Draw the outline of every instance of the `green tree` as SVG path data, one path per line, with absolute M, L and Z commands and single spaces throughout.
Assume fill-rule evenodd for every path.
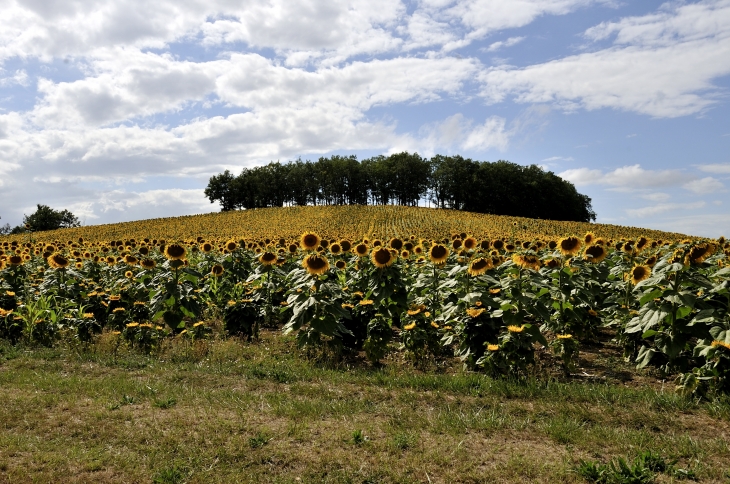
M 209 179 L 209 183 L 204 192 L 204 193 L 211 203 L 217 201 L 220 203 L 222 211 L 229 211 L 234 209 L 238 206 L 237 192 L 234 188 L 235 177 L 231 174 L 229 170 L 225 170 L 224 173 L 214 176 Z
M 61 228 L 79 227 L 81 224 L 79 220 L 74 214 L 67 210 L 57 211 L 46 205 L 38 204 L 36 212 L 30 215 L 24 215 L 23 223 L 28 230 L 36 232 L 39 231 L 53 230 Z

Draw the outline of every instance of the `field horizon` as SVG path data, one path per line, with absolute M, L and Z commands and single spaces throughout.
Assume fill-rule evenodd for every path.
M 684 238 L 706 239 L 694 235 L 612 224 L 560 221 L 478 213 L 449 209 L 392 205 L 320 205 L 311 206 L 274 207 L 146 219 L 62 229 L 33 233 L 35 240 L 51 241 L 61 236 L 101 241 L 124 237 L 185 239 L 201 235 L 205 237 L 214 233 L 217 238 L 252 238 L 255 234 L 268 233 L 271 238 L 297 239 L 303 232 L 319 229 L 325 237 L 331 232 L 352 234 L 356 237 L 403 237 L 413 235 L 420 238 L 432 237 L 437 230 L 439 234 L 452 234 L 464 232 L 476 237 L 497 237 L 508 233 L 517 238 L 579 236 L 591 231 L 598 237 L 612 238 L 617 234 L 633 238 L 646 237 L 650 239 L 678 240 Z M 20 240 L 29 236 L 24 234 L 0 236 L 0 240 Z M 271 219 L 287 221 L 288 227 L 271 227 Z M 409 223 L 393 226 L 392 220 L 409 219 Z M 201 233 L 192 235 L 191 228 L 197 228 Z M 165 226 L 165 231 L 158 230 L 158 226 Z M 432 229 L 426 232 L 426 226 Z

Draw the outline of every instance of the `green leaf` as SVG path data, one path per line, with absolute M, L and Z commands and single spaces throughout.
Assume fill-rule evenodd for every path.
M 688 306 L 682 306 L 677 310 L 676 315 L 676 320 L 679 320 L 684 318 L 691 313 L 693 308 Z
M 643 368 L 649 364 L 653 356 L 657 352 L 652 348 L 644 346 L 640 348 L 640 349 L 636 359 L 637 363 L 636 369 L 640 369 Z
M 646 304 L 647 302 L 652 301 L 656 298 L 661 297 L 663 291 L 661 290 L 654 290 L 644 295 L 640 298 L 639 303 L 642 306 Z

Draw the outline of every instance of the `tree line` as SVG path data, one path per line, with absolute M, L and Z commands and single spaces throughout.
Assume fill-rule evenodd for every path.
M 589 222 L 595 220 L 596 215 L 591 206 L 591 200 L 588 196 L 578 193 L 573 184 L 536 165 L 524 166 L 506 161 L 484 162 L 456 156 L 436 155 L 428 160 L 415 153 L 402 152 L 387 156 L 381 155 L 359 161 L 355 155 L 322 157 L 315 161 L 296 160 L 285 163 L 275 162 L 252 168 L 244 168 L 237 177 L 228 170 L 210 178 L 204 193 L 212 203 L 219 202 L 223 211 L 295 205 L 331 205 L 360 204 L 417 206 L 421 200 L 438 208 L 545 219 Z
M 24 215 L 22 224 L 11 228 L 10 224 L 0 225 L 0 235 L 14 234 L 52 230 L 63 228 L 80 227 L 81 223 L 73 213 L 68 210 L 56 210 L 46 205 L 37 204 L 37 210 L 30 215 Z

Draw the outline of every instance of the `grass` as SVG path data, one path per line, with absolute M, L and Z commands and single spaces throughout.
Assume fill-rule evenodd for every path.
M 211 482 L 399 482 L 591 482 L 590 473 L 645 475 L 661 483 L 682 479 L 682 471 L 702 482 L 726 482 L 730 477 L 730 400 L 699 402 L 683 399 L 661 386 L 545 381 L 515 382 L 491 379 L 448 366 L 424 373 L 394 359 L 380 369 L 355 361 L 334 364 L 305 358 L 288 338 L 266 332 L 258 345 L 233 340 L 209 342 L 206 351 L 169 350 L 153 357 L 124 351 L 115 354 L 98 344 L 84 350 L 0 347 L 0 482 L 152 482 L 156 483 Z M 669 462 L 677 472 L 657 471 L 656 462 Z

